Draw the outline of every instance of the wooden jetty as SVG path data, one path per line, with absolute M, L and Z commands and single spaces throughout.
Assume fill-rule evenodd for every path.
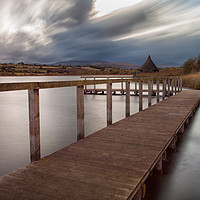
M 111 82 L 107 82 L 108 89 L 107 94 L 108 122 L 108 126 L 104 129 L 100 130 L 85 138 L 82 131 L 83 127 L 83 105 L 80 100 L 83 98 L 83 86 L 77 86 L 77 92 L 78 103 L 77 101 L 79 131 L 77 138 L 82 139 L 50 155 L 38 160 L 34 157 L 36 161 L 27 166 L 0 177 L 0 200 L 20 200 L 25 199 L 30 200 L 34 199 L 41 200 L 55 200 L 60 199 L 67 200 L 126 200 L 140 200 L 145 194 L 145 181 L 150 174 L 155 170 L 162 170 L 162 160 L 167 148 L 174 148 L 178 133 L 183 132 L 186 124 L 188 124 L 190 119 L 199 105 L 200 99 L 200 91 L 188 90 L 166 99 L 144 110 L 140 107 L 143 111 L 130 116 L 130 107 L 128 95 L 130 94 L 130 80 L 126 82 L 127 89 L 126 96 L 126 118 L 116 123 L 112 124 L 112 117 L 109 118 L 110 112 L 112 115 L 112 92 Z M 40 88 L 47 88 L 48 83 L 34 84 L 30 85 L 18 85 L 18 88 L 22 88 L 36 91 Z M 0 87 L 2 91 L 9 90 L 13 90 L 15 86 L 8 86 Z M 34 105 L 33 107 L 36 112 L 30 111 L 38 120 L 38 112 Z M 33 123 L 32 132 L 37 133 L 39 126 L 34 126 L 33 122 L 29 123 Z M 55 83 L 62 85 L 67 85 L 67 83 Z M 29 97 L 35 96 L 29 92 Z M 31 104 L 37 105 L 36 100 Z M 34 92 L 36 97 L 40 93 Z M 35 156 L 39 153 L 35 150 Z M 140 90 L 142 85 L 140 81 Z M 139 98 L 142 99 L 142 94 Z M 36 146 L 39 144 L 35 142 Z

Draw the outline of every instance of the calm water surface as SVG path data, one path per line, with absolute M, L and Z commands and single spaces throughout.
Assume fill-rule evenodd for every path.
M 22 91 L 0 92 L 0 169 L 0 176 L 30 163 L 29 156 L 29 136 L 28 113 L 28 90 Z M 41 149 L 42 157 L 58 150 L 76 141 L 76 88 L 76 87 L 45 89 L 40 90 L 40 104 L 41 126 Z M 85 95 L 85 134 L 86 136 L 106 126 L 106 95 Z M 62 77 L 0 77 L 0 82 L 13 82 L 36 81 L 56 81 L 79 80 L 81 78 L 77 76 L 69 77 Z M 113 123 L 125 117 L 125 95 L 113 95 Z M 138 97 L 131 96 L 131 114 L 138 112 Z M 147 99 L 144 97 L 144 107 L 147 107 Z M 121 86 L 119 84 L 113 84 L 113 88 Z M 155 103 L 155 99 L 153 99 L 153 103 Z M 102 87 L 99 84 L 98 87 Z

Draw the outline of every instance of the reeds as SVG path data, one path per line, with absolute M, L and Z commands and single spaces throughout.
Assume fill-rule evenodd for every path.
M 183 87 L 195 89 L 198 89 L 199 91 L 200 87 L 200 72 L 198 73 L 186 75 L 182 77 L 183 79 Z

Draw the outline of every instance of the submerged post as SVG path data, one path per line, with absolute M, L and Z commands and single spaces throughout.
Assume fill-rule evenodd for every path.
M 152 84 L 151 80 L 148 80 L 148 107 L 152 106 L 151 105 L 151 101 L 152 89 Z
M 156 80 L 157 92 L 157 104 L 159 101 L 159 79 Z
M 107 126 L 112 124 L 112 83 L 107 83 Z
M 33 90 L 28 90 L 29 102 L 29 120 L 30 138 L 30 154 L 31 162 L 33 162 L 40 159 L 41 158 L 40 147 L 40 122 L 39 103 L 39 89 L 31 89 Z
M 143 109 L 143 101 L 142 103 L 143 99 L 142 101 L 143 95 L 142 89 L 143 85 L 143 82 L 141 81 L 139 81 L 139 111 L 142 111 Z
M 129 117 L 130 115 L 130 82 L 126 82 L 126 106 L 125 104 L 126 112 L 126 117 Z
M 84 87 L 82 86 L 77 86 L 77 140 L 79 140 L 83 138 L 84 138 Z

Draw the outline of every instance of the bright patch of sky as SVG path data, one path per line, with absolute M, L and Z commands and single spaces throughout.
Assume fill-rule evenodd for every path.
M 144 0 L 96 0 L 95 6 L 95 10 L 98 12 L 97 15 L 98 17 L 106 15 L 112 12 L 113 11 L 124 8 L 135 5 L 136 4 Z

